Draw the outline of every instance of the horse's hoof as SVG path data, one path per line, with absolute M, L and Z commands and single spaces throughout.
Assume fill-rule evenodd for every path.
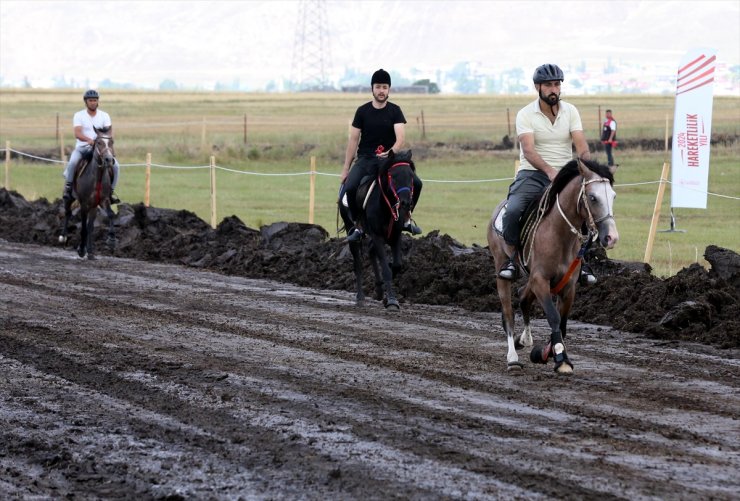
M 522 370 L 523 370 L 524 366 L 521 362 L 517 361 L 515 362 L 509 362 L 507 365 L 507 371 L 514 372 L 518 372 Z
M 555 372 L 559 374 L 568 375 L 573 374 L 573 368 L 572 363 L 571 365 L 569 361 L 565 361 L 555 366 Z
M 90 260 L 95 260 L 98 258 L 95 255 L 91 254 L 87 254 L 87 259 Z
M 398 301 L 395 299 L 390 299 L 385 302 L 385 306 L 387 310 L 388 309 L 392 308 L 396 310 L 400 310 L 400 306 Z
M 547 342 L 546 346 L 536 345 L 532 348 L 530 355 L 530 359 L 532 363 L 542 364 L 546 364 L 548 360 L 551 353 L 551 344 Z

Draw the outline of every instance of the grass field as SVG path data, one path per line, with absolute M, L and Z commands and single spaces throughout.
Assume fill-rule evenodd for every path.
M 118 159 L 124 166 L 118 193 L 125 202 L 136 203 L 144 200 L 146 154 L 152 153 L 151 206 L 191 210 L 210 223 L 211 217 L 209 162 L 212 155 L 216 161 L 217 222 L 233 213 L 253 228 L 276 221 L 308 221 L 310 156 L 316 157 L 315 222 L 335 234 L 338 179 L 350 120 L 356 106 L 368 100 L 368 95 L 314 94 L 159 93 L 104 91 L 100 107 L 112 114 Z M 407 138 L 426 186 L 414 218 L 425 231 L 437 229 L 468 245 L 485 243 L 485 227 L 491 211 L 504 196 L 514 173 L 515 150 L 465 149 L 459 145 L 498 143 L 513 130 L 516 111 L 534 96 L 427 96 L 393 95 L 392 100 L 402 106 L 408 120 Z M 740 246 L 740 145 L 712 148 L 707 210 L 675 208 L 676 227 L 687 232 L 657 233 L 650 262 L 658 276 L 671 275 L 692 262 L 706 264 L 701 257 L 706 246 L 714 244 L 737 251 Z M 57 127 L 68 150 L 71 145 L 72 114 L 82 108 L 81 91 L 0 90 L 0 148 L 8 141 L 13 150 L 59 159 Z M 618 247 L 608 254 L 614 259 L 643 261 L 662 167 L 671 158 L 663 151 L 621 150 L 614 152 L 618 163 L 616 216 L 621 238 Z M 673 96 L 578 96 L 570 100 L 580 108 L 588 139 L 599 135 L 599 112 L 611 107 L 620 125 L 620 138 L 664 139 L 668 117 L 672 122 Z M 9 187 L 31 200 L 42 197 L 53 199 L 60 197 L 62 163 L 13 159 L 9 171 Z M 740 135 L 740 98 L 716 97 L 714 102 L 713 133 Z M 659 231 L 670 228 L 670 184 L 660 207 Z

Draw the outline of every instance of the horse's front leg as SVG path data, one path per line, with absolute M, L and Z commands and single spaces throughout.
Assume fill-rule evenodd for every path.
M 391 245 L 393 261 L 391 268 L 392 274 L 392 278 L 394 278 L 400 273 L 402 266 L 401 241 L 400 237 Z
M 355 276 L 356 290 L 356 300 L 355 304 L 358 306 L 363 306 L 365 298 L 364 290 L 363 271 L 362 244 L 361 240 L 354 242 L 350 242 L 349 247 L 353 257 L 353 267 Z
M 392 287 L 392 273 L 390 268 L 385 250 L 385 244 L 382 238 L 374 235 L 373 238 L 373 247 L 375 252 L 376 268 L 375 266 L 376 280 L 376 293 L 378 280 L 382 275 L 382 280 L 385 290 L 385 297 L 384 304 L 386 308 L 393 307 L 396 309 L 401 309 Z
M 87 219 L 87 256 L 88 260 L 92 260 L 96 259 L 94 248 L 94 229 L 95 221 L 97 213 L 97 208 L 93 208 L 88 214 Z
M 377 253 L 374 242 L 370 243 L 369 253 L 370 261 L 374 276 L 374 299 L 380 301 L 385 298 L 385 289 Z
M 66 244 L 68 240 L 69 226 L 70 221 L 72 216 L 72 211 L 71 207 L 72 201 L 70 200 L 64 200 L 64 217 L 62 223 L 61 232 L 58 240 L 60 244 Z
M 565 287 L 567 288 L 561 296 L 560 307 L 560 330 L 564 341 L 566 335 L 568 316 L 574 302 L 576 289 L 574 283 Z
M 111 208 L 109 203 L 105 209 L 108 219 L 108 232 L 106 242 L 108 248 L 111 252 L 115 250 L 117 243 L 114 228 L 114 222 L 115 214 Z
M 80 258 L 84 258 L 88 251 L 87 244 L 88 246 L 88 231 L 87 218 L 88 216 L 87 211 L 80 208 L 79 216 L 80 218 L 80 239 L 77 250 Z
M 560 314 L 550 292 L 549 282 L 540 277 L 535 278 L 531 277 L 530 280 L 532 293 L 537 297 L 542 306 L 551 329 L 550 343 L 543 348 L 537 347 L 533 348 L 530 357 L 533 362 L 538 363 L 546 363 L 551 353 L 553 355 L 555 363 L 555 371 L 559 373 L 568 374 L 573 373 L 573 365 L 569 360 L 566 352 L 561 330 L 560 331 L 561 319 Z

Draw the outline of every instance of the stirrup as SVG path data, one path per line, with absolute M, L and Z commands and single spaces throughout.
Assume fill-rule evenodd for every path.
M 498 274 L 498 277 L 505 280 L 513 280 L 517 278 L 517 270 L 516 266 L 510 257 L 502 267 Z
M 361 240 L 364 234 L 364 233 L 361 228 L 360 228 L 356 226 L 354 228 L 346 238 L 345 240 L 348 242 L 353 242 Z
M 587 286 L 595 285 L 598 281 L 598 280 L 588 265 L 584 263 L 581 268 L 579 279 L 579 283 L 582 285 Z
M 413 235 L 418 235 L 422 233 L 422 229 L 415 224 L 412 220 L 409 220 L 403 227 L 403 231 L 407 231 Z

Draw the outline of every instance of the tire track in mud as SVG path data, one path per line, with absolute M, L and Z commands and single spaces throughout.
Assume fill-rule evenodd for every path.
M 2 308 L 12 324 L 3 329 L 1 354 L 17 360 L 5 341 L 11 338 L 27 366 L 55 357 L 62 361 L 43 370 L 68 381 L 81 372 L 81 387 L 91 389 L 106 374 L 105 395 L 203 430 L 227 444 L 205 444 L 201 450 L 231 463 L 228 444 L 261 444 L 281 459 L 279 467 L 258 454 L 255 468 L 289 486 L 308 485 L 313 497 L 340 492 L 373 498 L 393 495 L 440 497 L 490 496 L 530 498 L 570 495 L 576 497 L 628 497 L 665 496 L 730 498 L 738 484 L 731 474 L 740 465 L 737 426 L 738 393 L 737 358 L 724 358 L 711 348 L 692 358 L 690 348 L 661 346 L 619 333 L 607 338 L 592 327 L 577 324 L 568 331 L 579 373 L 571 379 L 556 377 L 549 368 L 530 366 L 517 378 L 504 372 L 505 344 L 496 315 L 469 314 L 455 309 L 411 305 L 391 316 L 375 303 L 363 311 L 354 308 L 348 294 L 228 277 L 170 266 L 111 259 L 91 263 L 67 260 L 46 249 L 36 255 L 34 247 L 12 246 L 16 255 L 52 272 L 41 274 L 29 269 L 1 270 L 0 281 L 12 297 L 2 303 L 29 309 L 21 315 Z M 69 302 L 76 318 L 56 318 L 47 306 L 57 306 Z M 248 482 L 244 490 L 263 488 L 263 492 L 288 492 Z M 156 434 L 143 419 L 134 434 Z M 184 431 L 166 444 L 180 446 L 189 440 Z M 246 424 L 257 438 L 247 438 L 235 431 Z M 307 466 L 288 459 L 292 454 L 311 458 Z M 544 337 L 545 323 L 535 324 L 536 337 Z M 91 331 L 75 332 L 74 322 L 88 326 Z M 73 281 L 73 271 L 86 271 Z

